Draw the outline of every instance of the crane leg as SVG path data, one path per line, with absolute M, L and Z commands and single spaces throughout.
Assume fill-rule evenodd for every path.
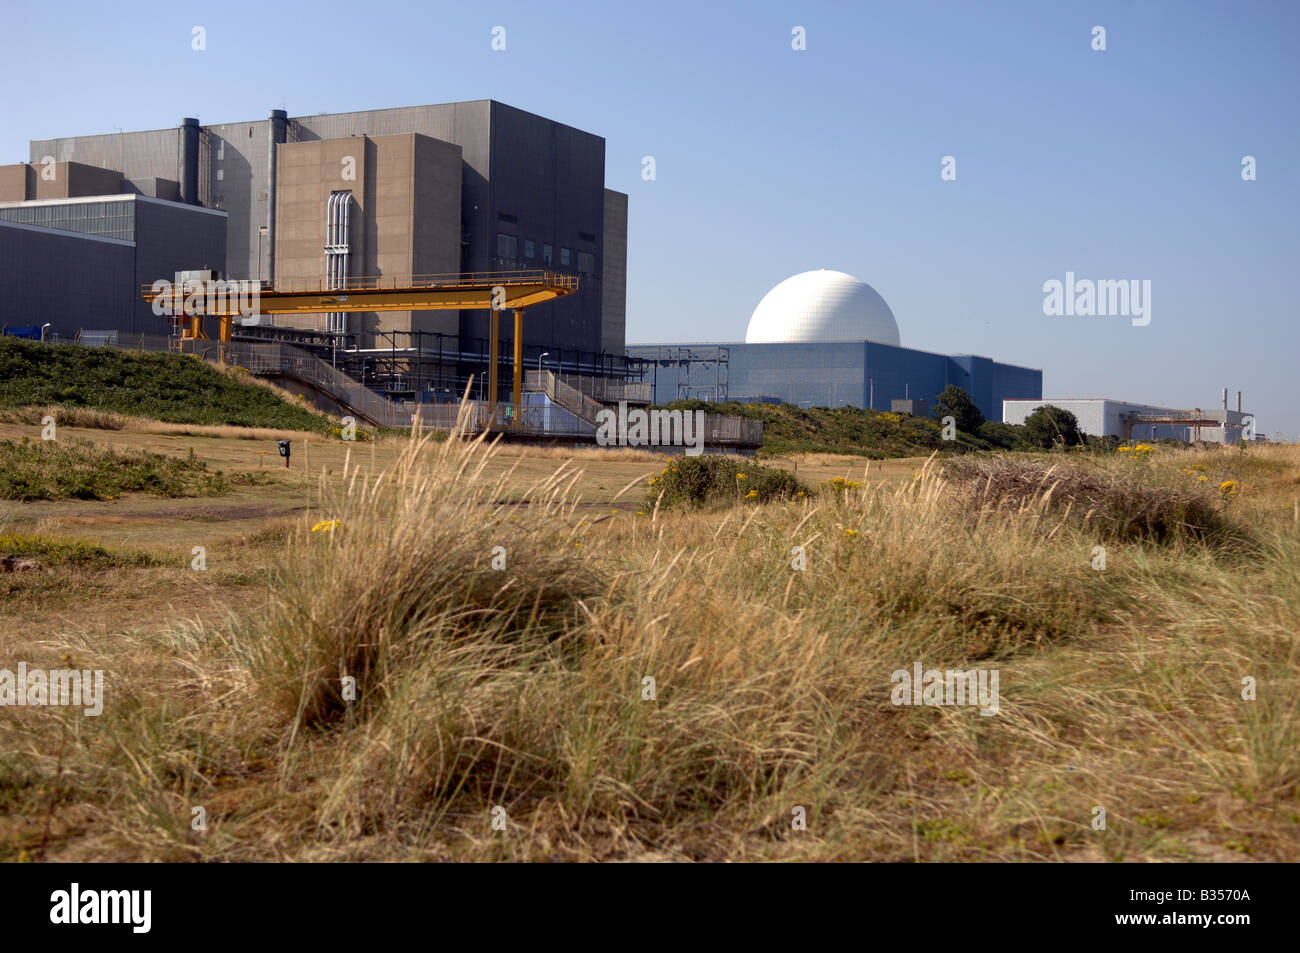
M 512 400 L 515 406 L 514 411 L 517 420 L 522 402 L 523 320 L 524 310 L 517 307 L 514 311 L 513 373 Z

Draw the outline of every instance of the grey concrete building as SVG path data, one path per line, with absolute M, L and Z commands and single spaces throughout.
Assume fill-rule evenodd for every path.
M 1177 440 L 1187 442 L 1235 443 L 1241 439 L 1254 440 L 1254 415 L 1241 411 L 1241 395 L 1238 391 L 1236 410 L 1229 410 L 1226 389 L 1221 399 L 1222 407 L 1178 409 L 1102 398 L 1008 399 L 1003 401 L 1002 421 L 1011 424 L 1022 424 L 1038 408 L 1049 405 L 1069 411 L 1076 417 L 1081 431 L 1092 436 L 1111 436 L 1134 440 Z
M 68 339 L 85 330 L 118 330 L 127 334 L 166 334 L 170 328 L 165 319 L 154 316 L 150 305 L 140 296 L 140 286 L 182 270 L 219 267 L 225 254 L 227 215 L 218 211 L 131 193 L 0 203 L 0 326 L 51 326 L 51 332 Z
M 580 292 L 529 313 L 524 342 L 528 348 L 621 354 L 625 316 L 627 197 L 604 189 L 604 141 L 601 137 L 488 99 L 469 102 L 293 117 L 274 109 L 267 119 L 203 126 L 191 118 L 170 129 L 36 140 L 30 143 L 30 160 L 37 168 L 47 161 L 70 162 L 120 171 L 124 189 L 147 195 L 164 192 L 174 183 L 181 201 L 223 211 L 229 216 L 224 272 L 231 278 L 278 278 L 277 154 L 281 145 L 365 137 L 373 142 L 389 136 L 418 135 L 461 149 L 458 272 L 544 268 L 580 276 Z M 461 311 L 457 329 L 461 342 L 487 338 L 487 312 Z M 502 345 L 509 344 L 511 329 L 506 327 Z M 325 252 L 321 251 L 321 276 L 325 274 Z

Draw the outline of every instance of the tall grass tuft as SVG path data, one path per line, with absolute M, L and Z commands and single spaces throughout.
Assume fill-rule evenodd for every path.
M 1018 511 L 1036 508 L 1057 514 L 1106 540 L 1165 542 L 1186 538 L 1215 543 L 1244 542 L 1242 536 L 1225 516 L 1223 497 L 1197 483 L 1178 485 L 1157 478 L 1148 470 L 1126 464 L 1122 470 L 1003 456 L 961 458 L 950 462 L 943 468 L 942 476 L 969 504 Z

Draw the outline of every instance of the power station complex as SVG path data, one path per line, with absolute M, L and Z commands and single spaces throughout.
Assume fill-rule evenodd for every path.
M 592 438 L 597 412 L 616 403 L 647 404 L 690 398 L 862 407 L 922 414 L 948 384 L 965 388 L 988 419 L 1017 421 L 1042 402 L 1042 371 L 974 355 L 945 355 L 903 347 L 895 315 L 875 289 L 846 273 L 821 268 L 778 283 L 755 307 L 743 343 L 625 344 L 628 196 L 604 187 L 604 138 L 492 100 L 468 102 L 294 117 L 273 108 L 267 118 L 207 126 L 190 117 L 167 129 L 33 140 L 27 161 L 0 167 L 0 326 L 5 333 L 94 344 L 167 347 L 221 357 L 300 386 L 328 409 L 354 411 L 375 423 L 401 424 L 418 411 L 437 427 L 470 382 L 488 425 L 563 437 Z M 258 307 L 238 313 L 208 304 L 201 314 L 221 319 L 220 350 L 210 348 L 202 321 L 162 315 L 156 281 L 183 283 L 196 278 L 244 281 L 258 291 Z M 1147 420 L 1189 438 L 1218 422 L 1225 439 L 1242 415 L 1226 412 L 1215 415 L 1148 408 Z M 762 441 L 754 421 L 709 414 L 709 442 L 744 450 Z M 1124 412 L 1087 405 L 1080 417 L 1113 432 Z
M 624 341 L 627 196 L 604 188 L 605 144 L 603 138 L 497 102 L 485 101 L 297 117 L 275 108 L 266 119 L 206 126 L 187 118 L 174 128 L 31 141 L 29 163 L 0 168 L 0 322 L 17 323 L 25 312 L 63 338 L 89 330 L 165 334 L 169 330 L 139 293 L 140 285 L 184 271 L 217 270 L 223 278 L 260 280 L 266 288 L 317 282 L 321 288 L 344 289 L 351 276 L 443 275 L 541 270 L 576 276 L 577 291 L 529 314 L 523 342 L 526 361 L 548 350 L 550 367 L 573 373 L 626 375 L 621 360 Z M 451 393 L 472 373 L 482 376 L 489 336 L 489 312 L 482 310 L 343 312 L 244 320 L 235 336 L 247 339 L 275 337 L 321 354 L 327 346 L 334 364 L 388 392 Z M 504 350 L 513 348 L 512 327 L 503 328 Z
M 926 414 L 930 403 L 948 384 L 965 388 L 987 419 L 1001 419 L 1003 399 L 1042 397 L 1042 370 L 994 362 L 991 358 L 968 355 L 951 356 L 901 347 L 897 320 L 885 300 L 869 285 L 843 272 L 822 269 L 792 276 L 774 287 L 754 308 L 743 343 L 649 345 L 630 346 L 628 354 L 648 360 L 657 402 L 715 396 L 747 401 L 782 401 L 808 406 L 851 406 Z

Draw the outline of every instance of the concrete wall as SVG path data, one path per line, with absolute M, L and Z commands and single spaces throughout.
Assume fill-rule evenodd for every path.
M 460 146 L 422 135 L 393 137 L 409 144 L 412 158 L 411 195 L 409 205 L 412 273 L 429 275 L 459 273 L 461 257 L 461 197 L 463 152 Z M 411 328 L 418 330 L 458 334 L 460 317 L 457 311 L 424 311 L 411 313 Z
M 350 275 L 363 274 L 366 251 L 366 194 L 368 141 L 364 139 L 344 139 L 283 145 L 277 151 L 277 219 L 275 225 L 275 253 L 277 281 L 281 287 L 325 287 L 325 252 L 328 200 L 333 191 L 347 190 L 353 193 L 353 225 L 350 238 L 351 250 Z M 356 179 L 343 179 L 345 158 L 355 173 Z M 324 315 L 306 319 L 312 327 L 324 326 Z
M 123 178 L 120 172 L 112 169 L 100 168 L 77 162 L 57 162 L 35 169 L 36 199 L 64 198 L 120 194 L 123 190 Z
M 21 202 L 32 198 L 35 194 L 35 169 L 27 163 L 19 163 L 8 165 L 0 166 L 0 202 Z
M 66 161 L 44 163 L 38 166 L 23 164 L 0 167 L 0 202 L 11 202 L 121 194 L 124 181 L 119 171 Z
M 602 316 L 601 349 L 610 353 L 622 354 L 626 345 L 626 292 L 628 195 L 604 189 L 604 228 L 602 274 Z
M 318 287 L 325 277 L 328 203 L 332 191 L 352 192 L 349 228 L 349 277 L 407 277 L 419 274 L 446 274 L 460 271 L 461 148 L 414 133 L 370 138 L 365 136 L 284 144 L 277 151 L 278 196 L 275 234 L 277 285 Z M 458 312 L 399 312 L 349 313 L 348 329 L 372 335 L 377 331 L 416 329 L 456 334 L 459 326 Z M 325 314 L 275 320 L 281 326 L 325 328 L 327 319 Z M 363 343 L 374 347 L 373 338 Z

